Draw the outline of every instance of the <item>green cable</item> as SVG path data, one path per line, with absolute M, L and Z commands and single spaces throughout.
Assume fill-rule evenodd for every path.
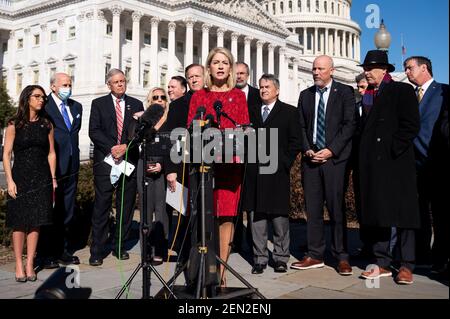
M 123 271 L 122 266 L 121 252 L 122 236 L 122 228 L 123 214 L 124 198 L 125 180 L 126 176 L 124 172 L 123 174 L 122 186 L 121 193 L 121 205 L 120 209 L 119 226 L 119 238 L 118 251 L 117 253 L 119 257 L 119 270 L 121 277 L 122 286 L 125 286 L 125 280 Z M 132 142 L 132 140 L 127 146 L 125 154 L 125 161 L 124 171 L 125 173 L 128 160 L 128 154 L 129 148 Z M 127 285 L 126 287 L 126 299 L 128 299 L 130 295 L 129 287 Z

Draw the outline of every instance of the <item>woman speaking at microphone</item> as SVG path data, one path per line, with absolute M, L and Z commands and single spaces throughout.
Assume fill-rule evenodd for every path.
M 219 122 L 214 108 L 214 104 L 220 102 L 222 106 L 222 111 L 226 113 L 237 123 L 241 124 L 249 122 L 249 117 L 245 94 L 239 89 L 235 88 L 236 81 L 234 67 L 234 59 L 230 51 L 225 48 L 218 47 L 211 50 L 208 55 L 205 67 L 205 80 L 206 88 L 194 93 L 191 99 L 189 110 L 187 126 L 191 123 L 199 106 L 204 106 L 207 114 L 213 115 L 216 122 Z M 233 217 L 237 215 L 243 175 L 243 169 L 241 164 L 216 164 L 214 168 L 215 184 L 214 195 L 214 213 L 219 220 L 219 232 L 220 258 L 226 262 L 230 252 L 230 244 L 234 234 Z M 233 122 L 223 116 L 220 120 L 220 129 L 231 128 L 235 127 Z M 226 286 L 226 281 L 223 265 L 220 265 L 220 270 L 221 286 Z
M 146 149 L 146 158 L 144 161 L 142 153 L 138 162 L 137 173 L 137 185 L 140 202 L 140 210 L 143 211 L 143 196 L 146 196 L 147 201 L 146 210 L 148 223 L 153 222 L 153 214 L 155 214 L 154 224 L 151 228 L 148 251 L 153 254 L 147 258 L 152 258 L 152 264 L 157 265 L 162 264 L 167 255 L 168 243 L 169 221 L 166 211 L 166 187 L 164 174 L 165 170 L 165 158 L 164 154 L 155 154 L 154 148 L 155 138 L 150 128 L 146 128 L 143 134 L 147 138 Z M 167 117 L 169 109 L 169 104 L 167 101 L 167 94 L 163 88 L 155 87 L 150 90 L 144 104 L 148 112 L 152 110 L 151 108 L 157 106 L 163 106 L 164 112 L 156 124 L 154 122 L 154 131 L 164 132 L 167 131 Z M 135 124 L 130 126 L 129 134 L 133 137 L 140 117 L 144 118 L 143 112 L 134 113 Z M 148 183 L 147 190 L 147 194 L 143 194 L 143 165 L 146 165 L 146 179 Z

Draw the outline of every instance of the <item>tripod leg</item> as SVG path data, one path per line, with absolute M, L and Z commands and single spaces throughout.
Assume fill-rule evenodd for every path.
M 120 299 L 120 298 L 124 292 L 128 289 L 131 284 L 131 283 L 134 278 L 138 273 L 142 266 L 142 264 L 139 264 L 135 269 L 132 274 L 124 285 L 119 292 L 115 298 L 116 299 Z
M 255 291 L 253 292 L 258 295 L 261 299 L 266 299 L 264 296 L 238 273 L 225 262 L 220 257 L 216 256 L 216 259 L 228 270 L 238 279 L 245 285 L 249 288 Z
M 174 294 L 172 290 L 164 280 L 160 274 L 158 272 L 153 265 L 149 264 L 148 263 L 148 267 L 151 269 L 162 284 L 164 287 L 165 288 L 166 288 L 170 295 L 172 295 L 174 299 L 178 299 L 175 294 Z

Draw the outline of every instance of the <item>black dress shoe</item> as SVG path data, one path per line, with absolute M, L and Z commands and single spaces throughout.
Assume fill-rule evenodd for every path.
M 259 264 L 255 264 L 252 269 L 251 272 L 253 274 L 261 274 L 265 271 L 264 270 L 267 266 L 268 265 Z
M 80 261 L 78 257 L 73 255 L 67 254 L 69 253 L 65 253 L 60 257 L 59 262 L 66 265 L 72 264 L 76 265 L 80 264 Z
M 277 261 L 274 267 L 274 271 L 278 273 L 283 273 L 287 272 L 287 264 L 283 262 Z
M 113 249 L 112 254 L 113 256 L 120 260 L 127 260 L 129 259 L 129 255 L 128 252 L 124 251 L 121 251 L 120 256 L 121 257 L 117 256 L 120 255 L 115 251 Z
M 90 257 L 89 260 L 89 265 L 94 266 L 99 266 L 103 264 L 103 259 L 101 258 L 96 258 Z
M 44 269 L 54 269 L 59 268 L 59 264 L 56 260 L 55 258 L 45 258 L 42 266 L 43 266 Z

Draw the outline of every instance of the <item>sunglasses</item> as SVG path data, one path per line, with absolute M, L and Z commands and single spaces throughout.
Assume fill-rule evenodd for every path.
M 153 101 L 156 101 L 160 99 L 164 101 L 166 101 L 167 97 L 164 95 L 154 95 L 152 98 Z

